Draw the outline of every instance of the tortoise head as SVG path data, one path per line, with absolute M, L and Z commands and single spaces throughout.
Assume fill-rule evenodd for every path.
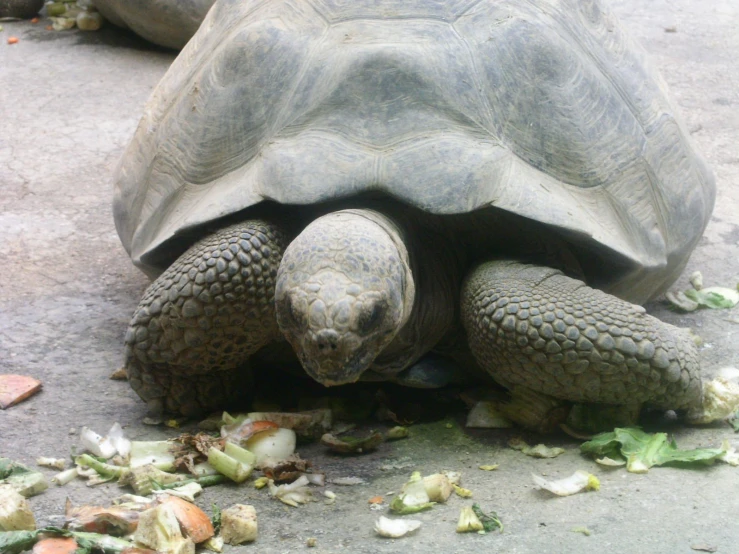
M 406 251 L 397 228 L 381 214 L 368 210 L 346 210 L 329 214 L 314 221 L 290 244 L 285 253 L 278 272 L 275 295 L 277 321 L 282 332 L 294 349 L 307 373 L 320 383 L 329 386 L 355 382 L 392 340 L 408 319 L 412 308 L 415 291 Z

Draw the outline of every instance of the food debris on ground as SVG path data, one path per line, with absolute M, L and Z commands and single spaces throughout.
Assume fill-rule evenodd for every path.
M 178 483 L 182 484 L 182 482 L 188 480 L 188 476 L 184 474 L 176 474 L 165 472 L 151 465 L 144 465 L 130 470 L 129 474 L 120 482 L 124 484 L 130 484 L 134 490 L 138 495 L 145 496 L 151 494 L 155 489 L 155 485 L 169 485 L 174 483 Z
M 463 498 L 470 498 L 473 496 L 473 492 L 469 489 L 467 489 L 455 484 L 452 484 L 455 493 L 459 496 Z
M 324 434 L 321 438 L 321 443 L 329 447 L 331 451 L 342 454 L 357 454 L 369 452 L 377 448 L 384 440 L 382 433 L 378 432 L 372 432 L 365 437 L 359 438 L 347 436 L 345 437 L 338 437 L 330 433 Z
M 390 519 L 383 516 L 380 516 L 376 522 L 374 528 L 375 532 L 382 537 L 391 538 L 400 538 L 418 530 L 422 526 L 422 521 L 407 519 Z
M 192 503 L 195 503 L 195 497 L 202 493 L 203 489 L 202 485 L 197 482 L 192 481 L 177 487 L 153 491 L 154 495 L 157 496 L 168 495 L 177 497 Z
M 569 477 L 557 480 L 548 480 L 536 474 L 532 474 L 533 479 L 538 488 L 548 491 L 558 496 L 567 496 L 585 491 L 598 491 L 600 487 L 600 482 L 597 477 L 584 470 L 578 470 Z
M 617 461 L 624 460 L 628 471 L 634 473 L 646 473 L 651 467 L 668 464 L 689 465 L 703 465 L 719 459 L 725 452 L 723 448 L 682 450 L 678 449 L 674 440 L 669 440 L 666 433 L 649 434 L 637 428 L 617 428 L 612 432 L 598 434 L 590 441 L 583 443 L 580 447 L 582 453 L 599 458 L 607 457 Z
M 318 439 L 325 433 L 331 430 L 333 423 L 333 413 L 331 409 L 325 408 L 309 410 L 297 412 L 271 412 L 267 411 L 257 412 L 251 412 L 247 414 L 247 418 L 253 421 L 259 421 L 270 422 L 281 428 L 289 429 L 295 431 L 298 436 L 309 439 Z
M 9 374 L 5 375 L 0 375 L 0 409 L 6 409 L 25 400 L 40 391 L 42 387 L 42 382 L 31 377 L 20 375 Z M 9 37 L 7 40 L 8 44 L 15 44 L 19 41 L 17 37 Z
M 147 465 L 151 465 L 163 471 L 173 471 L 175 468 L 175 454 L 176 446 L 173 442 L 167 441 L 132 441 L 130 444 L 130 459 L 129 464 L 132 469 Z
M 119 466 L 102 462 L 86 453 L 76 457 L 74 461 L 78 468 L 78 474 L 82 475 L 84 471 L 80 468 L 88 468 L 95 472 L 88 476 L 87 486 L 92 486 L 101 484 L 115 479 L 126 482 L 131 471 L 128 466 Z
M 80 442 L 85 450 L 99 457 L 106 459 L 112 458 L 117 452 L 117 450 L 108 436 L 103 437 L 87 427 L 83 427 L 80 434 Z
M 260 467 L 265 464 L 285 460 L 294 454 L 297 440 L 295 431 L 283 428 L 277 428 L 275 429 L 269 429 L 255 434 L 245 442 L 240 443 L 242 446 L 255 455 L 256 459 L 255 466 Z
M 65 528 L 74 531 L 82 531 L 115 536 L 124 536 L 132 534 L 136 529 L 138 525 L 140 513 L 144 509 L 131 509 L 125 506 L 113 506 L 106 508 L 99 506 L 82 506 L 74 507 L 68 498 L 65 508 Z
M 395 426 L 387 431 L 386 436 L 387 440 L 397 440 L 409 437 L 409 431 L 407 427 L 401 426 Z
M 691 283 L 694 287 L 684 291 L 670 292 L 666 293 L 665 296 L 672 306 L 686 312 L 694 311 L 699 308 L 718 309 L 725 309 L 734 307 L 739 301 L 739 293 L 737 290 L 725 287 L 716 286 L 712 287 L 703 287 L 703 280 L 700 272 L 696 272 L 691 277 Z
M 394 498 L 390 504 L 390 508 L 391 512 L 401 515 L 405 515 L 417 513 L 432 508 L 436 502 L 432 502 L 426 489 L 425 484 L 420 472 L 414 472 L 408 482 L 403 485 L 400 493 Z
M 190 537 L 185 537 L 175 514 L 175 507 L 169 503 L 165 503 L 146 510 L 140 514 L 139 524 L 133 536 L 136 543 L 153 549 L 159 552 L 165 552 L 169 554 L 193 554 L 195 549 L 194 542 Z
M 4 554 L 18 554 L 30 548 L 42 540 L 49 537 L 68 537 L 73 538 L 79 547 L 74 553 L 79 554 L 89 554 L 93 552 L 119 553 L 131 552 L 132 543 L 124 539 L 94 533 L 76 532 L 61 529 L 54 527 L 47 527 L 33 531 L 19 531 L 0 533 L 0 551 Z
M 79 546 L 75 539 L 71 537 L 50 537 L 39 540 L 33 547 L 32 554 L 73 554 L 78 550 Z
M 61 472 L 57 474 L 51 478 L 51 482 L 57 486 L 61 486 L 65 485 L 79 476 L 78 469 L 76 466 L 67 470 Z
M 39 471 L 33 469 L 21 463 L 13 461 L 8 458 L 0 458 L 0 485 L 9 485 L 18 493 L 27 498 L 39 494 L 48 488 L 48 483 L 44 475 Z
M 383 497 L 378 495 L 378 496 L 371 497 L 368 501 L 369 504 L 374 505 L 382 504 L 383 502 Z
M 429 499 L 432 502 L 438 502 L 442 503 L 446 502 L 451 495 L 454 489 L 447 475 L 440 473 L 438 473 L 423 477 L 423 484 Z
M 468 428 L 509 428 L 513 427 L 513 423 L 503 415 L 498 406 L 498 402 L 486 401 L 482 400 L 475 403 L 470 410 L 468 414 L 465 426 Z
M 208 550 L 219 553 L 223 551 L 224 539 L 220 536 L 215 536 L 203 542 L 200 546 Z
M 327 490 L 323 492 L 324 497 L 326 498 L 325 503 L 325 504 L 330 505 L 335 503 L 337 497 L 335 493 L 329 490 Z
M 739 466 L 739 454 L 735 448 L 731 446 L 728 440 L 724 440 L 722 443 L 722 449 L 726 452 L 717 458 L 722 461 L 730 465 L 735 467 Z
M 20 40 L 16 37 L 12 36 L 7 39 L 7 43 L 10 45 L 17 44 L 19 41 Z M 7 406 L 4 406 L 0 405 L 4 410 Z M 13 402 L 16 403 L 18 402 Z
M 45 467 L 53 469 L 62 470 L 64 469 L 66 464 L 66 460 L 62 458 L 40 457 L 36 459 L 36 464 L 42 467 Z
M 317 546 L 317 539 L 314 537 L 309 537 L 306 541 L 306 546 L 311 548 Z
M 538 444 L 532 447 L 519 438 L 513 438 L 509 440 L 508 444 L 510 448 L 520 451 L 526 455 L 537 458 L 553 458 L 563 454 L 565 450 L 559 447 L 548 447 L 543 444 Z
M 209 518 L 199 507 L 192 503 L 175 496 L 170 496 L 161 501 L 161 505 L 171 506 L 173 513 L 186 537 L 189 537 L 196 544 L 203 542 L 211 537 L 215 534 L 214 528 Z
M 493 471 L 498 469 L 499 465 L 500 464 L 488 464 L 486 465 L 481 465 L 480 464 L 479 469 L 485 471 Z
M 250 505 L 237 504 L 221 512 L 221 536 L 226 544 L 236 545 L 256 540 L 258 533 L 257 513 L 254 507 Z
M 290 506 L 295 507 L 313 501 L 312 491 L 308 488 L 309 482 L 308 478 L 304 475 L 292 483 L 277 486 L 271 479 L 268 483 L 271 496 Z
M 0 485 L 0 531 L 31 531 L 36 529 L 36 522 L 27 500 L 21 495 L 10 485 Z
M 470 505 L 462 508 L 460 514 L 457 525 L 456 530 L 457 533 L 475 532 L 484 532 L 484 526 Z
M 237 483 L 241 483 L 247 480 L 253 471 L 256 458 L 254 454 L 232 443 L 226 443 L 224 450 L 221 451 L 214 447 L 211 447 L 208 453 L 208 463 L 212 466 L 220 473 Z
M 482 524 L 484 532 L 491 532 L 497 530 L 503 531 L 503 525 L 496 513 L 494 512 L 487 513 L 483 512 L 479 505 L 473 502 L 472 506 L 472 510 Z
M 719 377 L 703 384 L 703 400 L 700 407 L 689 410 L 685 417 L 689 423 L 701 425 L 729 418 L 739 409 L 739 384 L 723 378 Z
M 586 527 L 582 526 L 578 526 L 571 529 L 571 532 L 579 533 L 585 536 L 589 536 L 593 533 Z

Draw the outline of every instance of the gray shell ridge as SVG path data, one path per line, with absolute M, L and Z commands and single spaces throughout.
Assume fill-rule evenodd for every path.
M 156 272 L 158 255 L 175 236 L 266 201 L 305 205 L 354 196 L 367 191 L 379 192 L 434 214 L 462 214 L 490 206 L 560 229 L 630 261 L 631 269 L 608 283 L 609 292 L 640 302 L 665 289 L 678 276 L 709 219 L 715 197 L 714 178 L 695 151 L 660 78 L 601 2 L 586 0 L 507 1 L 477 0 L 440 1 L 394 0 L 343 2 L 338 0 L 218 1 L 153 93 L 136 132 L 116 169 L 114 215 L 121 240 L 136 265 Z

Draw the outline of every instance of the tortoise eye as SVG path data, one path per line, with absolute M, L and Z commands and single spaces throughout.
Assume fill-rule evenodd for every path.
M 386 312 L 387 306 L 384 301 L 379 301 L 374 303 L 371 307 L 362 311 L 359 317 L 358 326 L 359 330 L 363 333 L 369 333 L 377 328 L 383 320 Z

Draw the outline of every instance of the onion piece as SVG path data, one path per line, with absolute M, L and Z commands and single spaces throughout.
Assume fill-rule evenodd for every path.
M 275 462 L 289 458 L 295 452 L 296 444 L 296 436 L 295 432 L 289 429 L 278 428 L 264 431 L 256 434 L 246 441 L 245 448 L 256 456 L 256 468 L 271 461 Z
M 399 538 L 415 531 L 421 527 L 422 522 L 417 520 L 403 519 L 390 519 L 380 515 L 380 517 L 375 524 L 374 531 L 382 537 L 393 538 Z
M 103 437 L 86 427 L 83 427 L 80 436 L 80 440 L 85 450 L 97 456 L 108 459 L 114 456 L 117 451 L 115 447 L 107 437 Z

